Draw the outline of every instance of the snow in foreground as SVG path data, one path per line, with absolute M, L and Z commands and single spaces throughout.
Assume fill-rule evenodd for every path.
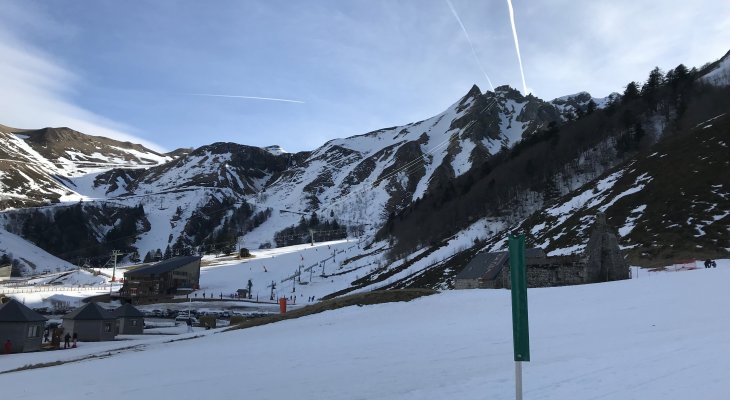
M 176 399 L 229 398 L 274 399 L 505 399 L 514 398 L 510 299 L 508 291 L 500 290 L 451 291 L 409 302 L 349 308 L 245 330 L 208 335 L 194 340 L 149 345 L 141 351 L 127 351 L 104 358 L 47 368 L 0 375 L 3 398 L 34 399 L 51 396 L 56 399 L 87 399 L 172 398 Z M 726 306 L 730 301 L 730 261 L 724 260 L 714 269 L 658 274 L 650 278 L 561 288 L 533 289 L 529 290 L 532 362 L 524 364 L 525 399 L 725 399 L 730 389 L 730 311 Z M 109 372 L 99 379 L 99 371 Z

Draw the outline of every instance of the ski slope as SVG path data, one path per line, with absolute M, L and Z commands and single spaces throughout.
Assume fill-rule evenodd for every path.
M 312 295 L 318 299 L 326 295 L 348 287 L 353 280 L 363 276 L 366 270 L 365 262 L 353 262 L 346 264 L 341 263 L 346 259 L 360 254 L 357 241 L 337 241 L 317 243 L 313 246 L 306 244 L 251 252 L 254 258 L 243 260 L 218 261 L 212 257 L 206 257 L 203 261 L 207 266 L 201 267 L 200 292 L 211 294 L 215 297 L 225 296 L 247 287 L 248 279 L 252 281 L 252 296 L 262 301 L 270 300 L 271 290 L 269 286 L 273 280 L 276 285 L 274 298 L 296 296 L 299 305 Z M 303 265 L 300 279 L 283 281 L 298 272 Z
M 108 399 L 149 398 L 199 399 L 204 398 L 303 399 L 514 399 L 510 294 L 507 290 L 450 291 L 410 302 L 347 308 L 244 330 L 206 335 L 198 339 L 136 347 L 82 362 L 0 375 L 4 398 L 31 399 L 46 397 L 52 386 L 55 399 L 97 399 L 101 394 Z M 524 364 L 525 399 L 637 399 L 648 400 L 681 399 L 725 399 L 730 389 L 730 334 L 730 311 L 724 306 L 730 302 L 730 260 L 720 260 L 718 268 L 657 274 L 648 278 L 580 286 L 534 289 L 529 290 L 531 362 Z M 81 379 L 105 370 L 114 372 L 110 379 Z M 20 354 L 0 357 L 18 365 L 17 358 L 37 356 Z
M 1 228 L 0 229 L 0 254 L 7 254 L 13 258 L 18 260 L 22 269 L 28 274 L 32 273 L 39 274 L 45 271 L 54 272 L 76 269 L 76 266 L 68 262 L 54 256 L 24 239 Z

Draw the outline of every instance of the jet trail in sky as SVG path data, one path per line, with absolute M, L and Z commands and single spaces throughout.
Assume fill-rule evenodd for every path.
M 522 64 L 520 51 L 519 46 L 517 33 L 514 18 L 514 13 L 512 4 L 512 0 L 507 0 L 509 11 L 510 19 L 513 35 L 521 75 L 524 92 L 526 96 L 529 92 L 527 88 L 524 72 Z
M 274 98 L 264 97 L 248 96 L 236 95 L 214 94 L 204 94 L 192 93 L 186 95 L 194 96 L 215 97 L 236 98 L 257 100 L 274 101 L 296 103 L 305 104 L 304 101 L 288 99 Z
M 481 71 L 484 75 L 488 82 L 493 92 L 494 88 L 490 79 L 486 73 L 478 57 L 473 44 L 468 33 L 459 16 L 455 8 L 450 0 L 446 0 L 447 3 L 453 14 L 460 26 L 471 48 L 474 57 Z

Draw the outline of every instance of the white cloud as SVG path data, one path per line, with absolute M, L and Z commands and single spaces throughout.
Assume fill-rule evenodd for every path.
M 134 129 L 105 118 L 76 105 L 69 99 L 74 93 L 74 89 L 81 83 L 80 78 L 59 63 L 54 61 L 51 56 L 35 48 L 30 44 L 0 27 L 0 124 L 20 128 L 36 129 L 48 126 L 58 127 L 65 126 L 89 135 L 102 136 L 141 144 L 156 150 L 162 150 L 158 145 L 128 133 Z

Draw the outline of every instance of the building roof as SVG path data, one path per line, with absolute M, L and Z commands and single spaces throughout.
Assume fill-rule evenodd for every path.
M 0 305 L 0 322 L 29 322 L 46 321 L 47 319 L 40 314 L 14 299 L 11 299 L 10 301 L 4 304 Z
M 116 318 L 112 312 L 100 306 L 96 303 L 90 302 L 70 312 L 62 317 L 62 319 L 79 320 L 107 320 Z
M 484 251 L 477 254 L 454 279 L 481 279 L 491 280 L 495 278 L 498 274 L 509 262 L 509 253 L 505 251 L 499 252 L 488 252 Z M 540 259 L 545 257 L 544 251 L 539 248 L 529 248 L 525 250 L 525 259 Z
M 508 254 L 507 252 L 497 252 L 493 253 L 485 252 L 481 252 L 476 255 L 459 274 L 456 275 L 455 279 L 477 279 L 483 277 L 489 269 L 499 264 L 506 262 Z
M 125 277 L 156 275 L 162 274 L 182 267 L 193 262 L 198 261 L 203 257 L 200 256 L 182 256 L 168 259 L 151 265 L 140 267 L 124 273 Z
M 129 303 L 125 303 L 125 304 L 114 310 L 113 313 L 117 318 L 137 318 L 144 317 L 144 314 L 136 308 Z

